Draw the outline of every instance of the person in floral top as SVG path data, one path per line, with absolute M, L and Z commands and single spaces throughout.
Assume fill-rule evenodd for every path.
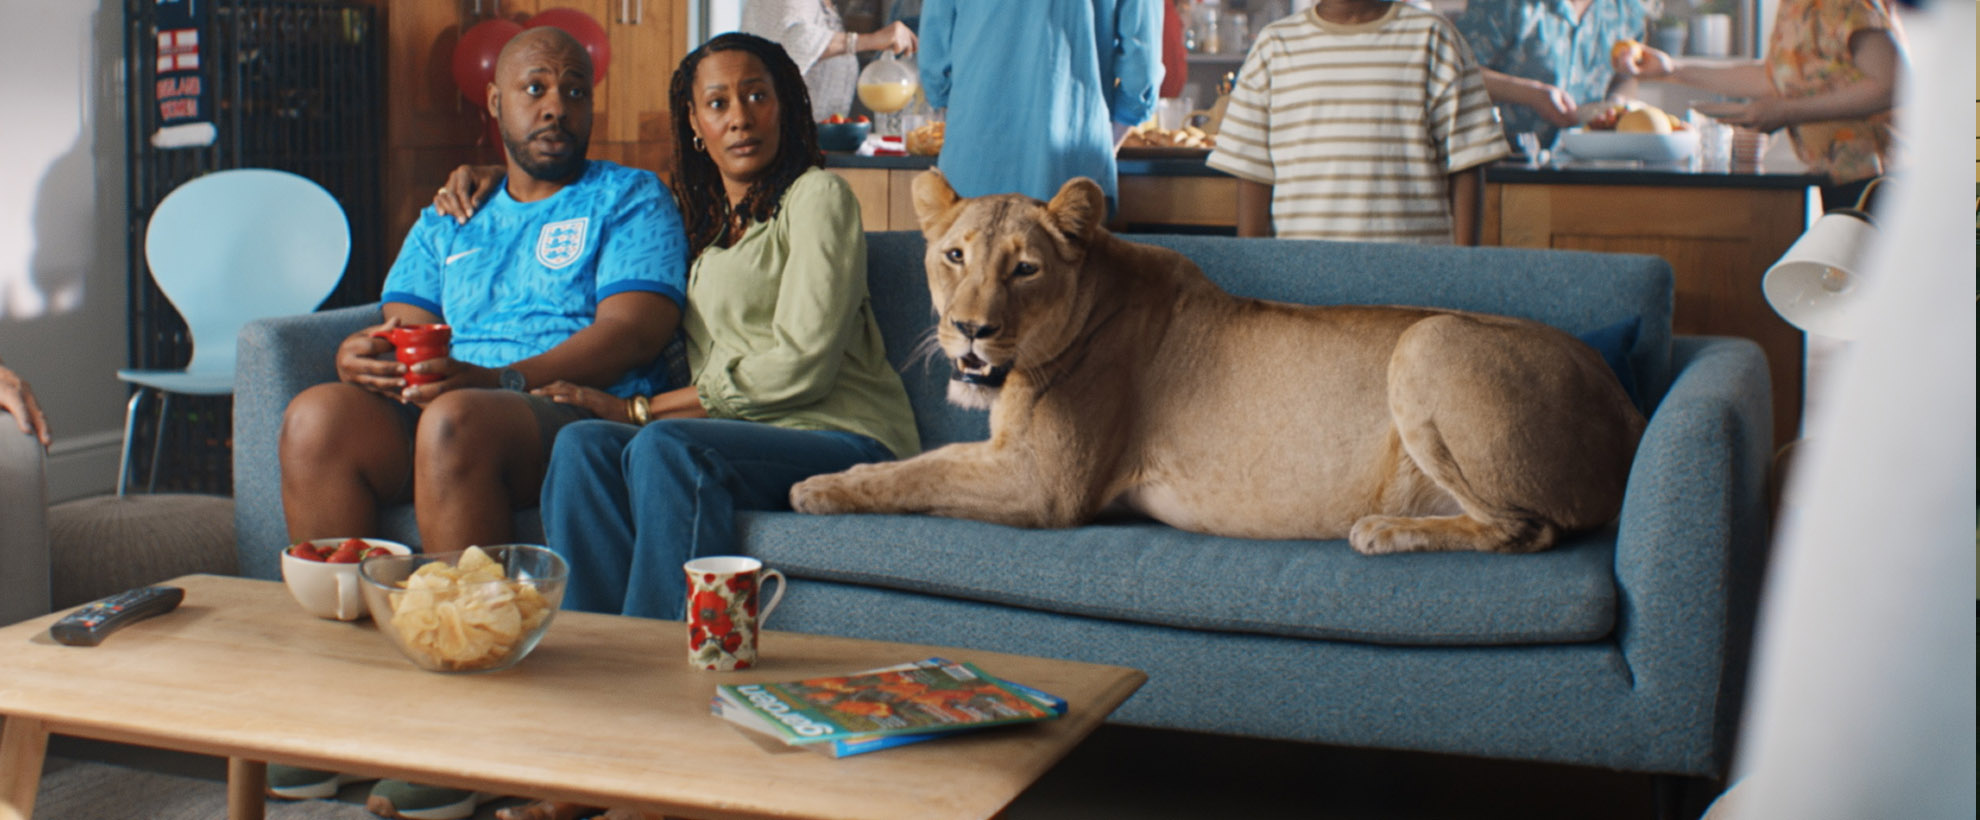
M 1733 62 L 1678 59 L 1652 48 L 1616 54 L 1615 70 L 1642 78 L 1661 78 L 1731 96 L 1751 98 L 1736 111 L 1718 119 L 1733 125 L 1765 132 L 1787 128 L 1799 158 L 1812 169 L 1829 175 L 1830 184 L 1821 188 L 1825 210 L 1854 205 L 1871 180 L 1889 171 L 1896 137 L 1892 124 L 1896 85 L 1904 58 L 1904 38 L 1898 21 L 1883 0 L 1781 0 L 1765 59 Z
M 1602 102 L 1607 95 L 1633 96 L 1634 81 L 1626 78 L 1621 87 L 1608 88 L 1614 73 L 1610 60 L 1611 47 L 1619 40 L 1641 40 L 1649 11 L 1644 0 L 1472 0 L 1455 22 L 1479 64 L 1488 94 L 1498 105 L 1506 134 L 1535 133 L 1544 147 L 1552 144 L 1558 129 L 1576 125 L 1579 106 Z

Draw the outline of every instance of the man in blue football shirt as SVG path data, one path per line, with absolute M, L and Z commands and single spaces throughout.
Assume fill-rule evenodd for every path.
M 585 157 L 592 123 L 592 65 L 582 45 L 560 29 L 526 29 L 502 49 L 486 99 L 499 126 L 507 154 L 506 184 L 474 220 L 461 224 L 427 208 L 409 233 L 382 289 L 384 324 L 348 336 L 335 353 L 339 381 L 309 388 L 288 406 L 280 441 L 284 508 L 291 540 L 374 534 L 379 506 L 413 501 L 424 550 L 438 552 L 509 541 L 513 509 L 536 505 L 545 463 L 557 428 L 591 413 L 526 392 L 559 379 L 627 396 L 655 394 L 671 387 L 664 350 L 675 337 L 684 299 L 686 262 L 682 221 L 666 189 L 652 173 Z M 396 326 L 440 322 L 452 326 L 452 355 L 415 364 L 410 370 L 439 378 L 433 383 L 409 384 L 388 343 L 372 332 Z

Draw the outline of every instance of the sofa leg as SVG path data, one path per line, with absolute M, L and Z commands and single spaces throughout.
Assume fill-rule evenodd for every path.
M 1722 789 L 1718 781 L 1708 778 L 1678 775 L 1659 774 L 1652 776 L 1655 806 L 1655 815 L 1658 820 L 1698 820 L 1712 801 Z

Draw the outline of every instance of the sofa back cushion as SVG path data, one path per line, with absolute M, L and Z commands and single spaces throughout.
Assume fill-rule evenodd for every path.
M 1591 340 L 1623 339 L 1626 377 L 1636 382 L 1631 393 L 1647 416 L 1669 384 L 1673 284 L 1669 265 L 1655 256 L 1506 248 L 1467 248 L 1167 234 L 1136 234 L 1123 238 L 1174 249 L 1193 260 L 1218 285 L 1239 296 L 1306 304 L 1390 304 L 1448 308 L 1521 317 L 1546 323 Z M 987 438 L 987 413 L 957 409 L 945 401 L 950 367 L 932 343 L 934 319 L 923 264 L 925 242 L 918 232 L 868 233 L 869 284 L 876 316 L 885 337 L 890 360 L 902 371 L 925 449 Z M 1612 331 L 1636 319 L 1633 339 Z

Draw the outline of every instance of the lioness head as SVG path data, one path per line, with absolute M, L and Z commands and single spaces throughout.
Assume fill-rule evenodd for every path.
M 954 368 L 948 394 L 953 404 L 987 409 L 1013 369 L 1037 368 L 1050 361 L 1071 343 L 1091 306 L 1080 267 L 1107 211 L 1099 185 L 1083 177 L 1067 181 L 1049 203 L 1016 194 L 961 199 L 938 170 L 926 171 L 913 181 L 913 201 L 927 244 L 925 264 L 937 321 L 937 341 Z

